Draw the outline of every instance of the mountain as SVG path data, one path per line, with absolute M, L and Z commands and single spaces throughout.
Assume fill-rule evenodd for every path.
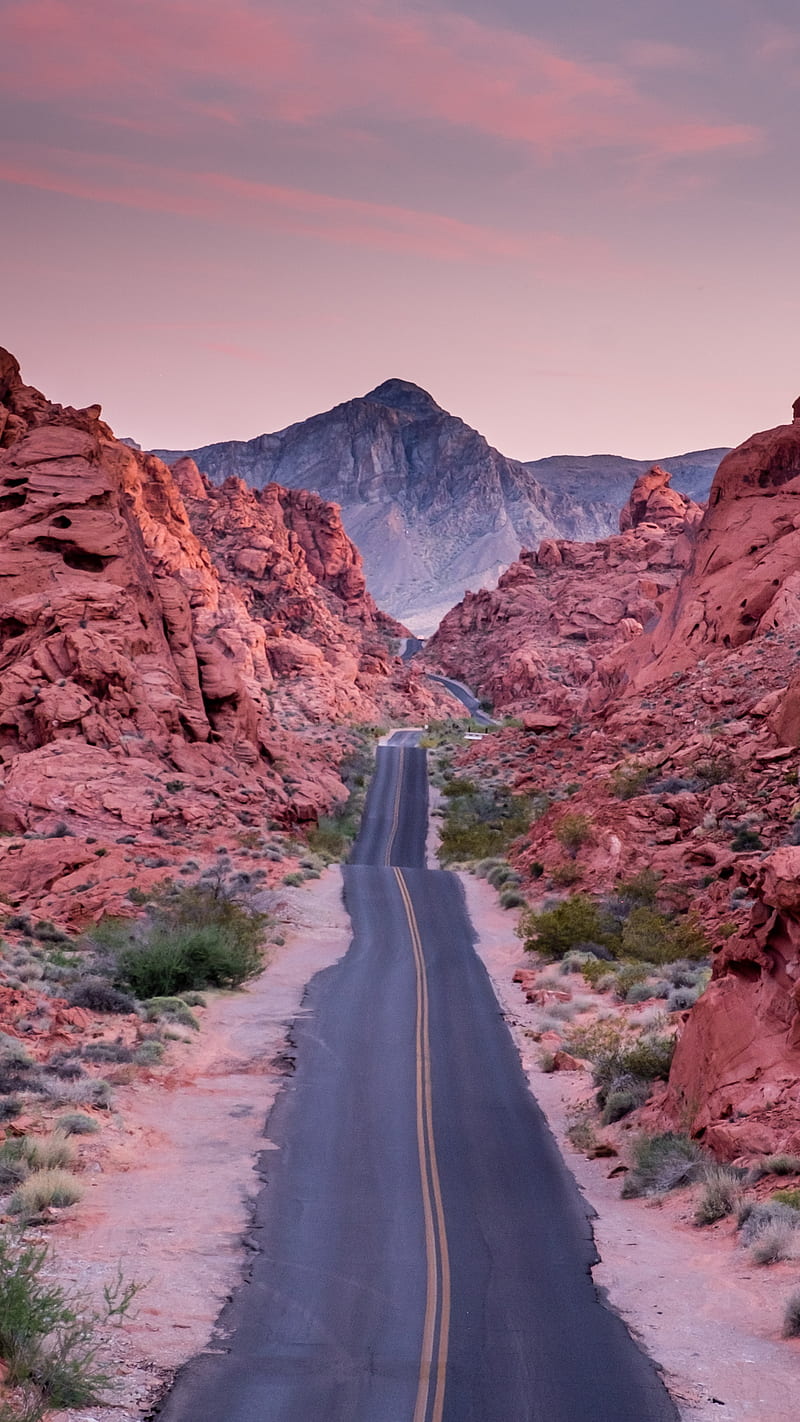
M 236 474 L 258 489 L 273 481 L 290 488 L 306 488 L 341 505 L 344 527 L 362 552 L 369 588 L 379 603 L 417 632 L 428 633 L 467 589 L 495 585 L 499 575 L 518 555 L 521 547 L 534 545 L 547 536 L 592 537 L 597 533 L 597 518 L 567 493 L 546 488 L 522 463 L 505 458 L 472 428 L 440 407 L 428 393 L 412 383 L 392 378 L 368 393 L 284 430 L 247 441 L 230 441 L 190 451 L 157 451 L 168 464 L 188 454 L 215 485 Z
M 588 515 L 597 520 L 592 535 L 595 539 L 615 532 L 619 511 L 624 506 L 634 482 L 654 465 L 664 469 L 671 475 L 673 489 L 696 502 L 706 502 L 717 467 L 729 450 L 725 448 L 715 448 L 652 460 L 640 461 L 613 455 L 573 456 L 552 456 L 534 461 L 526 461 L 525 466 L 542 485 L 554 493 L 563 495 L 583 505 Z

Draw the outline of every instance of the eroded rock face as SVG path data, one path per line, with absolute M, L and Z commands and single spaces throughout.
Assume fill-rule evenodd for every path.
M 258 495 L 236 480 L 212 490 L 186 460 L 174 474 L 159 460 L 116 440 L 95 406 L 81 412 L 52 404 L 25 384 L 11 355 L 0 354 L 0 763 L 0 828 L 28 839 L 0 841 L 0 893 L 16 902 L 26 883 L 59 914 L 59 896 L 77 892 L 89 917 L 119 904 L 120 885 L 139 881 L 127 852 L 108 849 L 119 837 L 171 842 L 218 827 L 308 820 L 342 794 L 334 723 L 432 711 L 437 701 L 417 674 L 393 657 L 389 639 L 403 630 L 378 611 L 365 589 L 359 556 L 343 532 L 338 510 L 312 495 L 271 486 Z
M 741 647 L 766 632 L 796 627 L 800 617 L 800 424 L 796 421 L 753 436 L 724 459 L 713 482 L 708 508 L 699 527 L 686 574 L 666 600 L 659 620 L 606 674 L 613 692 L 628 688 L 629 694 L 687 670 L 699 659 L 714 651 Z
M 743 1154 L 782 1150 L 800 1152 L 800 1120 L 797 1109 L 797 1094 L 800 1077 L 800 848 L 786 846 L 771 853 L 755 870 L 752 887 L 756 899 L 746 931 L 728 941 L 715 957 L 712 983 L 689 1014 L 676 1051 L 665 1106 L 670 1116 L 703 1137 L 716 1153 L 729 1160 Z
M 452 676 L 462 676 L 500 710 L 515 714 L 550 712 L 565 713 L 582 705 L 584 689 L 600 658 L 616 647 L 625 646 L 656 618 L 691 556 L 691 537 L 703 513 L 699 505 L 671 489 L 669 473 L 656 467 L 638 479 L 620 518 L 621 534 L 588 544 L 545 539 L 535 552 L 525 552 L 500 580 L 496 590 L 470 593 L 446 616 L 426 649 L 425 660 Z

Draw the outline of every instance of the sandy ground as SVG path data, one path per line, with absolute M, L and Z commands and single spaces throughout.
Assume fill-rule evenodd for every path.
M 179 1365 L 206 1345 L 222 1305 L 242 1275 L 247 1256 L 246 1235 L 252 1200 L 259 1187 L 257 1154 L 270 1146 L 264 1130 L 268 1112 L 286 1075 L 287 1030 L 301 1012 L 305 986 L 317 972 L 337 961 L 350 945 L 350 924 L 342 903 L 340 870 L 333 868 L 311 886 L 285 893 L 290 919 L 285 947 L 273 948 L 267 970 L 246 991 L 210 996 L 198 1038 L 171 1048 L 168 1067 L 115 1091 L 115 1117 L 92 1148 L 96 1158 L 88 1168 L 86 1197 L 70 1216 L 49 1233 L 57 1257 L 59 1274 L 83 1294 L 102 1300 L 103 1285 L 121 1264 L 126 1278 L 146 1282 L 123 1328 L 106 1329 L 101 1360 L 117 1380 L 110 1405 L 57 1414 L 73 1422 L 134 1422 L 146 1414 Z
M 691 1224 L 691 1192 L 677 1191 L 661 1205 L 638 1200 L 622 1201 L 618 1179 L 608 1179 L 618 1160 L 590 1160 L 573 1149 L 565 1137 L 571 1111 L 592 1095 L 587 1073 L 543 1073 L 538 1066 L 539 1046 L 526 1034 L 536 1017 L 512 977 L 517 967 L 530 966 L 513 931 L 515 915 L 501 909 L 495 891 L 484 881 L 461 874 L 471 915 L 479 936 L 478 951 L 492 979 L 500 1005 L 515 1037 L 530 1087 L 545 1114 L 568 1165 L 596 1216 L 593 1229 L 601 1262 L 593 1269 L 596 1283 L 660 1367 L 686 1422 L 796 1422 L 800 1414 L 800 1341 L 784 1342 L 779 1335 L 785 1298 L 800 1284 L 800 1265 L 789 1263 L 758 1269 L 736 1246 L 730 1222 L 699 1230 Z

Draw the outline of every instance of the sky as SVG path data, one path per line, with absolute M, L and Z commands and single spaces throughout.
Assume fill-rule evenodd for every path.
M 182 448 L 279 429 L 396 377 L 415 381 L 513 458 L 613 452 L 643 459 L 738 442 L 755 430 L 786 422 L 800 389 L 799 168 L 800 14 L 795 0 L 432 0 L 47 0 L 0 0 L 0 342 L 19 357 L 26 379 L 63 404 L 101 403 L 114 430 L 149 447 Z

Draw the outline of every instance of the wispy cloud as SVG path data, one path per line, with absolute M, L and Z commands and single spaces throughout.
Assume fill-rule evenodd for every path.
M 399 205 L 374 203 L 296 188 L 274 185 L 212 171 L 196 172 L 62 150 L 20 149 L 0 143 L 0 182 L 44 190 L 94 202 L 246 226 L 250 225 L 378 250 L 456 261 L 495 259 L 550 262 L 557 256 L 569 263 L 599 249 L 596 243 L 571 241 L 551 232 L 513 233 Z
M 131 7 L 100 0 L 11 0 L 4 14 L 0 78 L 7 93 L 46 95 L 48 100 L 145 130 L 180 113 L 186 121 L 231 127 L 265 118 L 296 127 L 336 120 L 355 128 L 380 120 L 431 123 L 475 132 L 523 147 L 543 158 L 607 148 L 674 158 L 752 147 L 760 136 L 753 126 L 671 108 L 638 86 L 636 68 L 687 64 L 691 53 L 669 45 L 645 42 L 632 46 L 626 66 L 577 59 L 526 34 L 478 22 L 455 12 L 394 8 L 378 0 L 332 0 L 320 10 L 301 0 L 292 5 L 231 0 L 223 9 L 216 0 L 139 0 Z

